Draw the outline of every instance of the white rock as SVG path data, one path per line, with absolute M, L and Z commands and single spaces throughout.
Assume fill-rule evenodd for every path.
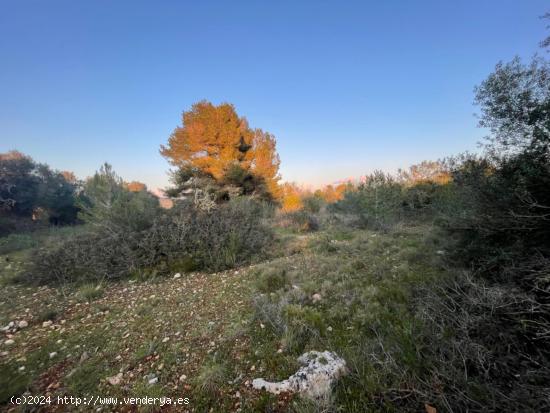
M 22 320 L 18 322 L 18 328 L 20 328 L 20 329 L 28 327 L 28 322 L 26 320 Z
M 185 374 L 183 374 L 179 377 L 179 381 L 183 382 L 184 381 L 188 378 L 187 377 Z
M 170 337 L 165 337 L 164 339 L 163 337 L 162 343 L 165 343 L 169 341 L 170 339 Z
M 120 372 L 114 376 L 108 377 L 106 379 L 109 384 L 114 385 L 119 385 L 122 380 L 123 376 L 123 374 L 124 373 Z
M 5 341 L 4 344 L 8 346 L 10 346 L 14 344 L 16 342 L 12 339 L 9 339 Z
M 334 353 L 327 351 L 323 352 L 311 351 L 300 356 L 298 360 L 303 366 L 298 371 L 287 379 L 280 382 L 269 382 L 261 378 L 254 379 L 252 383 L 253 388 L 258 389 L 264 389 L 269 392 L 274 394 L 278 394 L 282 392 L 298 392 L 311 399 L 317 399 L 327 396 L 331 391 L 332 383 L 347 373 L 346 362 Z
M 46 321 L 45 320 L 42 324 L 42 327 L 48 327 L 52 325 L 54 323 L 50 320 Z
M 21 366 L 17 369 L 20 371 L 24 371 L 25 370 L 25 366 Z
M 312 295 L 312 302 L 315 303 L 321 300 L 322 297 L 321 296 L 319 293 L 316 293 Z
M 151 385 L 156 384 L 158 381 L 158 377 L 154 377 L 150 379 L 149 378 L 148 383 Z
M 53 352 L 49 353 L 49 358 L 51 359 L 55 357 L 56 355 L 57 357 L 57 352 Z
M 175 279 L 177 279 L 181 277 L 181 274 L 180 273 L 176 273 L 173 277 Z

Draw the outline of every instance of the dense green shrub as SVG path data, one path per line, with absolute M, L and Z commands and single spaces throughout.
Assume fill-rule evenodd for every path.
M 313 214 L 316 214 L 320 212 L 321 208 L 325 205 L 326 205 L 326 201 L 320 196 L 314 194 L 314 195 L 305 196 L 302 200 L 304 210 Z
M 114 234 L 120 234 L 144 230 L 150 227 L 160 210 L 158 199 L 147 191 L 131 192 L 119 176 L 113 170 L 109 164 L 104 164 L 95 175 L 86 181 L 79 199 L 80 210 L 79 217 L 86 223 L 98 230 Z
M 199 210 L 187 204 L 176 205 L 173 209 L 159 213 L 155 218 L 149 228 L 137 230 L 132 226 L 117 227 L 117 231 L 113 231 L 111 226 L 101 226 L 92 231 L 69 238 L 64 242 L 40 249 L 35 255 L 32 267 L 29 271 L 29 281 L 50 282 L 94 281 L 126 277 L 139 272 L 152 271 L 163 273 L 174 271 L 183 271 L 193 268 L 212 270 L 220 270 L 250 261 L 255 256 L 263 255 L 272 239 L 272 233 L 264 222 L 265 210 L 261 204 L 247 199 L 238 199 L 222 205 L 211 211 Z
M 346 191 L 343 199 L 331 205 L 330 210 L 334 213 L 347 215 L 353 217 L 353 225 L 362 228 L 366 228 L 378 230 L 387 230 L 397 223 L 402 221 L 403 217 L 404 190 L 402 185 L 391 176 L 380 171 L 376 171 L 365 179 L 354 191 Z
M 70 179 L 68 174 L 53 170 L 48 165 L 37 163 L 28 156 L 16 151 L 11 151 L 7 153 L 0 153 L 0 236 L 22 229 L 29 229 L 28 224 L 32 223 L 31 218 L 35 221 L 40 220 L 53 224 L 70 224 L 76 222 L 78 208 L 75 203 L 78 184 L 75 180 Z

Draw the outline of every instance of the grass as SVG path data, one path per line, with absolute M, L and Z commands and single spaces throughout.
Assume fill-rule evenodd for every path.
M 77 293 L 79 297 L 82 301 L 91 302 L 98 299 L 103 296 L 104 293 L 102 284 L 85 284 L 78 288 L 78 293 Z
M 442 247 L 426 236 L 426 227 L 413 227 L 382 233 L 342 228 L 327 229 L 306 235 L 280 230 L 276 247 L 279 258 L 249 267 L 208 274 L 190 272 L 178 279 L 147 277 L 105 285 L 91 284 L 73 288 L 28 287 L 6 283 L 0 310 L 3 325 L 12 320 L 27 319 L 30 326 L 14 334 L 19 345 L 0 360 L 7 393 L 28 391 L 38 394 L 53 383 L 60 385 L 51 391 L 54 395 L 98 394 L 120 396 L 158 395 L 172 397 L 190 397 L 191 411 L 331 411 L 395 411 L 388 389 L 404 389 L 409 379 L 425 374 L 426 362 L 422 357 L 423 325 L 415 310 L 416 288 L 443 280 L 446 274 L 436 250 Z M 251 379 L 283 380 L 297 370 L 297 356 L 308 350 L 332 350 L 346 359 L 351 373 L 339 382 L 332 397 L 320 404 L 287 395 L 273 396 L 250 388 Z M 123 371 L 123 383 L 118 386 L 108 385 L 106 378 Z M 149 385 L 147 380 L 152 374 L 159 379 L 157 384 Z M 53 320 L 53 326 L 44 328 L 41 321 Z M 25 374 L 17 370 L 26 357 Z

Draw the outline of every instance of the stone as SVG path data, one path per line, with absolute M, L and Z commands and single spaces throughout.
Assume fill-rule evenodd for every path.
M 50 320 L 46 321 L 45 320 L 42 324 L 42 327 L 48 327 L 52 325 L 54 323 Z
M 312 295 L 312 302 L 315 303 L 319 301 L 321 301 L 322 298 L 320 294 L 318 293 L 316 293 Z
M 323 352 L 311 351 L 302 355 L 298 358 L 298 362 L 303 365 L 298 371 L 287 379 L 280 382 L 269 382 L 261 378 L 254 379 L 252 383 L 253 388 L 258 389 L 263 389 L 271 393 L 276 394 L 283 392 L 297 392 L 310 399 L 319 399 L 326 397 L 330 394 L 333 382 L 348 373 L 345 361 L 334 353 L 327 351 Z
M 28 327 L 28 322 L 25 320 L 20 320 L 18 323 L 18 328 L 20 328 L 20 329 Z
M 56 355 L 57 357 L 57 352 L 53 352 L 49 353 L 49 358 L 51 359 L 55 357 Z
M 123 373 L 121 372 L 120 372 L 114 376 L 108 377 L 106 379 L 108 383 L 114 386 L 115 385 L 119 385 L 121 382 L 123 377 Z
M 177 279 L 181 277 L 181 274 L 180 273 L 176 273 L 173 277 L 175 279 Z
M 148 384 L 151 385 L 156 384 L 158 381 L 158 377 L 154 377 L 148 380 Z
M 188 378 L 187 377 L 185 374 L 183 374 L 179 377 L 179 381 L 183 382 L 184 381 Z
M 10 346 L 14 344 L 16 342 L 12 339 L 9 339 L 5 341 L 4 344 L 8 346 Z

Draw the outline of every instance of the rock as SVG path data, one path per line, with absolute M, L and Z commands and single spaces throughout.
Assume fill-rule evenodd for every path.
M 315 303 L 319 301 L 321 301 L 322 298 L 320 294 L 318 293 L 316 293 L 312 295 L 312 302 Z
M 55 357 L 56 355 L 57 357 L 57 352 L 53 352 L 49 353 L 49 358 L 51 359 Z
M 169 341 L 170 339 L 170 337 L 165 337 L 164 339 L 163 337 L 162 343 L 165 343 Z
M 114 376 L 108 377 L 106 379 L 109 384 L 114 385 L 112 386 L 119 385 L 121 382 L 123 377 L 123 373 L 121 372 L 120 372 Z
M 268 382 L 261 378 L 254 379 L 252 383 L 253 388 L 258 389 L 264 389 L 269 392 L 274 394 L 278 394 L 282 392 L 297 392 L 311 399 L 318 399 L 329 395 L 333 382 L 347 373 L 346 362 L 334 353 L 327 351 L 323 352 L 311 351 L 300 356 L 298 360 L 303 366 L 298 371 L 287 379 L 280 382 Z
M 183 382 L 184 381 L 188 378 L 187 377 L 185 374 L 183 374 L 179 377 L 179 381 Z
M 181 277 L 181 274 L 180 273 L 176 273 L 173 277 L 175 279 L 177 279 Z
M 154 377 L 148 380 L 148 384 L 151 385 L 156 384 L 158 381 L 158 377 Z
M 23 371 L 25 370 L 25 366 L 21 366 L 17 369 L 22 372 Z
M 50 320 L 46 321 L 45 320 L 42 324 L 42 327 L 48 327 L 52 325 L 54 323 Z
M 9 339 L 5 341 L 4 344 L 8 346 L 10 346 L 14 344 L 16 342 L 12 339 Z
M 18 328 L 20 328 L 20 329 L 28 327 L 28 322 L 26 320 L 22 320 L 18 322 Z

